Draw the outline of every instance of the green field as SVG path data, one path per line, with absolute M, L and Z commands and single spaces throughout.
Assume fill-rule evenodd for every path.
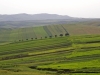
M 100 75 L 100 22 L 98 21 L 89 21 L 85 22 L 81 22 L 65 24 L 55 25 L 39 26 L 35 27 L 19 28 L 0 28 L 0 75 Z M 67 37 L 66 35 L 67 33 Z
M 82 22 L 84 23 L 76 23 L 70 24 L 54 25 L 43 26 L 35 27 L 19 28 L 0 28 L 0 44 L 2 43 L 13 42 L 24 41 L 28 40 L 43 39 L 53 37 L 55 37 L 55 35 L 59 37 L 60 34 L 63 34 L 63 36 L 67 33 L 69 33 L 69 35 L 96 35 L 100 34 L 100 26 L 97 26 L 100 24 L 97 22 L 88 22 L 90 23 L 86 22 Z
M 56 34 L 58 35 L 57 31 L 58 27 L 63 34 L 64 34 L 65 31 L 64 31 L 62 26 L 57 26 L 57 28 L 54 26 L 48 26 L 46 27 L 40 27 L 25 29 L 26 28 L 13 30 L 16 34 L 12 33 L 14 34 L 10 34 L 8 39 L 12 41 L 15 40 L 15 39 L 19 40 L 19 38 L 23 38 L 23 40 L 27 38 L 29 39 L 30 38 L 30 40 L 17 42 L 7 43 L 6 42 L 0 45 L 0 75 L 100 75 L 100 35 L 78 35 L 58 37 L 42 39 L 32 40 L 31 37 L 33 37 L 32 33 L 34 35 L 34 38 L 38 37 L 40 38 L 44 36 L 49 36 L 52 34 L 53 37 Z M 14 38 L 13 37 L 13 40 L 9 37 L 13 36 L 14 37 L 14 35 L 18 36 Z M 8 33 L 10 33 L 12 32 L 10 29 Z M 2 37 L 6 35 L 4 35 L 2 34 Z M 1 38 L 1 39 L 5 39 L 6 38 Z M 24 31 L 28 30 L 27 31 L 27 32 Z M 49 29 L 51 28 L 52 30 Z M 33 33 L 31 32 L 35 32 Z M 54 31 L 55 33 L 53 33 Z M 6 30 L 5 31 L 6 33 Z M 26 35 L 27 34 L 29 35 Z M 41 35 L 42 34 L 44 35 Z
M 65 33 L 67 33 L 61 26 L 60 28 L 60 24 L 59 26 L 47 26 L 33 27 L 25 28 L 11 29 L 10 28 L 8 29 L 9 28 L 5 29 L 7 28 L 2 29 L 1 27 L 0 31 L 1 29 L 0 34 L 0 42 L 7 42 L 20 41 L 33 40 L 37 38 L 37 39 L 41 39 L 46 37 L 49 38 L 49 36 L 55 37 L 55 35 L 59 36 L 61 34 L 65 35 Z M 59 27 L 58 31 L 59 30 L 60 30 L 59 33 L 56 29 L 56 27 Z

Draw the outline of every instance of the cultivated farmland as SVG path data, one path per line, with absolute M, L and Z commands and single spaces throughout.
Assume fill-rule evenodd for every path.
M 39 26 L 35 27 L 19 28 L 0 28 L 0 75 L 100 75 L 100 22 L 90 21 L 91 22 L 81 22 L 65 24 L 55 25 Z
M 82 35 L 80 36 L 66 36 L 53 38 L 39 39 L 35 40 L 31 40 L 16 42 L 5 44 L 0 45 L 0 74 L 3 75 L 100 75 L 100 35 Z
M 51 37 L 57 37 L 57 36 L 59 37 L 61 33 L 64 37 L 66 33 L 70 34 L 71 35 L 96 35 L 100 34 L 100 29 L 99 22 L 81 22 L 81 23 L 65 24 L 57 25 L 53 25 L 43 26 L 35 27 L 19 28 L 0 28 L 0 43 L 10 42 L 23 41 L 30 40 L 43 39 Z

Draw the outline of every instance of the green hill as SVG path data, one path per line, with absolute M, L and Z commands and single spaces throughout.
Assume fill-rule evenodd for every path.
M 41 39 L 35 40 L 31 40 L 16 42 L 4 44 L 0 45 L 0 75 L 100 75 L 100 35 L 83 35 L 79 36 L 67 36 L 51 38 Z M 35 34 L 37 32 L 39 32 L 35 35 L 39 37 L 38 34 L 41 33 L 45 34 L 43 35 L 48 35 L 43 29 L 43 27 L 40 27 L 39 28 L 41 28 L 41 32 L 40 33 L 38 27 L 37 26 L 36 32 L 34 29 Z M 18 29 L 21 36 L 23 33 L 20 32 L 20 29 Z M 56 35 L 51 32 L 50 34 L 48 30 L 48 32 L 49 34 Z M 26 29 L 21 29 L 22 32 L 22 30 L 24 31 Z M 27 31 L 31 32 L 30 29 Z M 31 36 L 32 34 L 30 33 L 29 35 Z M 51 26 L 47 28 L 49 29 Z M 22 37 L 25 36 L 24 34 Z M 61 27 L 59 26 L 58 26 L 59 28 Z M 64 32 L 64 30 L 61 31 Z M 28 36 L 27 36 L 25 37 L 30 37 Z M 54 25 L 52 28 L 53 29 Z M 15 34 L 11 35 L 12 36 Z
M 49 38 L 51 36 L 53 37 L 58 36 L 59 38 L 60 34 L 63 34 L 64 37 L 67 32 L 69 35 L 95 35 L 100 34 L 100 29 L 99 22 L 82 22 L 80 23 L 67 24 L 53 25 L 43 26 L 35 27 L 19 28 L 0 28 L 0 43 L 13 42 L 18 41 L 16 42 L 21 41 L 31 40 L 40 39 Z

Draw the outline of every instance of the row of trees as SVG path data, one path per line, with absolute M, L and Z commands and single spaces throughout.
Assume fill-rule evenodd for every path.
M 60 34 L 59 36 L 61 37 L 65 35 L 65 36 L 69 36 L 69 33 L 65 33 L 67 34 Z M 48 37 L 50 38 L 54 37 L 52 36 L 52 35 Z M 31 40 L 35 39 L 33 38 L 31 38 Z M 20 40 L 18 41 L 24 41 L 22 40 L 24 39 Z M 56 34 L 55 37 L 58 37 Z M 48 38 L 46 35 L 45 38 Z M 35 38 L 36 40 L 37 38 L 38 37 Z M 30 39 L 25 39 L 28 40 Z M 42 37 L 41 38 L 42 40 Z

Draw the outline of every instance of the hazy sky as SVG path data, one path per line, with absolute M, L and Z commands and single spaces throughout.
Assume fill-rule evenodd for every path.
M 92 17 L 96 18 L 100 18 L 100 0 L 0 0 L 0 14 L 14 14 L 23 13 L 32 14 L 43 13 L 58 14 L 62 15 L 66 15 L 74 17 L 81 17 L 94 18 Z

